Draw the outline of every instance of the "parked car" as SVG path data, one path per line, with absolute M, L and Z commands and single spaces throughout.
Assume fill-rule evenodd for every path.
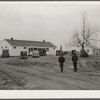
M 46 50 L 42 49 L 44 50 L 40 50 L 39 53 L 40 56 L 46 56 Z
M 56 50 L 56 56 L 60 56 L 60 54 L 67 55 L 67 51 L 64 51 Z
M 20 54 L 20 58 L 23 59 L 27 59 L 28 55 L 27 57 L 27 52 L 25 51 L 21 51 Z
M 63 51 L 63 54 L 66 55 L 67 55 L 67 51 Z
M 76 53 L 76 50 L 72 50 L 71 53 L 72 56 L 75 51 Z
M 33 52 L 31 51 L 28 55 L 28 56 L 32 56 Z
M 56 50 L 56 56 L 60 56 L 60 50 Z
M 80 57 L 84 57 L 84 58 L 89 56 L 87 52 L 84 50 L 82 51 L 81 49 L 80 54 L 81 52 Z
M 32 56 L 32 57 L 37 58 L 39 57 L 39 51 L 33 51 Z
M 60 50 L 56 50 L 56 56 L 60 56 L 61 54 L 65 55 L 67 53 L 65 52 Z

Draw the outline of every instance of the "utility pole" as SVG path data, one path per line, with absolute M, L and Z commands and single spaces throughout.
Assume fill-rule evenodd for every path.
M 60 45 L 60 51 L 62 51 L 62 45 Z

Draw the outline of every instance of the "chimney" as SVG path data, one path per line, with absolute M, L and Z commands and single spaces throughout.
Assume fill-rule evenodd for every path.
M 45 42 L 45 40 L 42 41 Z
M 13 40 L 13 37 L 11 37 L 11 40 Z

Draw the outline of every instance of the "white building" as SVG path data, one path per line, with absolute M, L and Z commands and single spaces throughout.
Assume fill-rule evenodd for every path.
M 19 56 L 21 51 L 27 51 L 27 53 L 29 56 L 31 52 L 35 50 L 45 49 L 48 55 L 55 55 L 56 53 L 56 46 L 49 42 L 45 42 L 45 40 L 41 41 L 34 41 L 20 40 L 16 40 L 12 38 L 10 39 L 3 39 L 5 40 L 1 41 L 0 46 L 0 57 L 2 54 L 3 50 L 8 50 L 10 56 Z
M 100 48 L 96 46 L 90 45 L 92 46 L 85 46 L 84 49 L 89 55 L 93 55 L 100 54 Z M 75 50 L 79 52 L 81 51 L 81 47 L 73 46 L 69 47 L 67 47 L 67 51 L 70 51 Z
M 94 45 L 90 46 L 85 46 L 84 50 L 85 48 L 85 52 L 86 50 L 88 54 L 91 55 L 96 55 L 100 54 L 100 48 L 96 46 L 92 46 Z

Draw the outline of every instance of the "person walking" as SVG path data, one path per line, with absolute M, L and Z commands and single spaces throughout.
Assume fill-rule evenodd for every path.
M 60 68 L 62 73 L 63 71 L 63 65 L 65 61 L 65 58 L 63 57 L 63 53 L 62 53 L 58 60 L 59 64 L 60 62 Z
M 73 50 L 72 59 L 74 70 L 74 72 L 77 72 L 77 65 L 78 57 L 75 50 L 74 52 Z

